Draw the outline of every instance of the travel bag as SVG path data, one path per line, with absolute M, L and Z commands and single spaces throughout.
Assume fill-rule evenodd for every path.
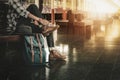
M 25 64 L 32 65 L 45 65 L 46 59 L 46 52 L 44 48 L 44 39 L 42 38 L 42 34 L 37 33 L 35 34 L 29 36 L 29 35 L 24 36 L 24 46 L 25 44 L 24 48 L 25 46 L 24 51 L 24 53 L 23 56 L 24 54 Z

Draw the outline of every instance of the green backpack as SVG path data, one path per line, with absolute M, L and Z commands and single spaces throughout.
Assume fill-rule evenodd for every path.
M 26 64 L 41 65 L 45 65 L 46 59 L 46 52 L 44 46 L 44 40 L 42 36 L 42 34 L 35 34 L 31 36 L 24 36 L 24 38 L 25 42 L 24 40 L 25 46 L 25 50 L 24 48 L 25 51 L 24 56 Z

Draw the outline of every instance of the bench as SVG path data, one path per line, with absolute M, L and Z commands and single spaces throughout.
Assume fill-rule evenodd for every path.
M 18 64 L 19 62 L 19 64 L 23 63 L 21 59 L 22 59 L 22 55 L 21 52 L 22 54 L 23 44 L 23 36 L 21 35 L 1 35 L 0 38 L 0 64 L 5 65 L 14 64 Z
M 22 37 L 21 35 L 5 35 L 3 36 L 4 35 L 0 36 L 0 42 L 16 42 L 21 41 Z

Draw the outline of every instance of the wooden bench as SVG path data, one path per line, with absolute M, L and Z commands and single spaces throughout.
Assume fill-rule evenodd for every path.
M 21 35 L 1 35 L 0 38 L 0 64 L 4 65 L 15 64 L 13 65 L 20 64 L 22 63 L 22 49 L 24 48 L 23 43 L 23 36 Z
M 3 35 L 1 36 L 0 37 L 0 42 L 16 42 L 21 41 L 22 37 L 21 35 Z

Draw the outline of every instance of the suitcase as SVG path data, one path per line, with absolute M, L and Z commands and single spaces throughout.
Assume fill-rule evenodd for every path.
M 27 35 L 29 36 L 25 35 L 27 36 L 24 36 L 24 41 L 25 45 L 24 43 L 25 47 L 24 50 L 24 54 L 25 64 L 26 64 L 30 65 L 28 64 L 33 65 L 45 65 L 46 59 L 46 52 L 44 46 L 44 39 L 42 38 L 42 34 L 35 34 L 31 36 Z

